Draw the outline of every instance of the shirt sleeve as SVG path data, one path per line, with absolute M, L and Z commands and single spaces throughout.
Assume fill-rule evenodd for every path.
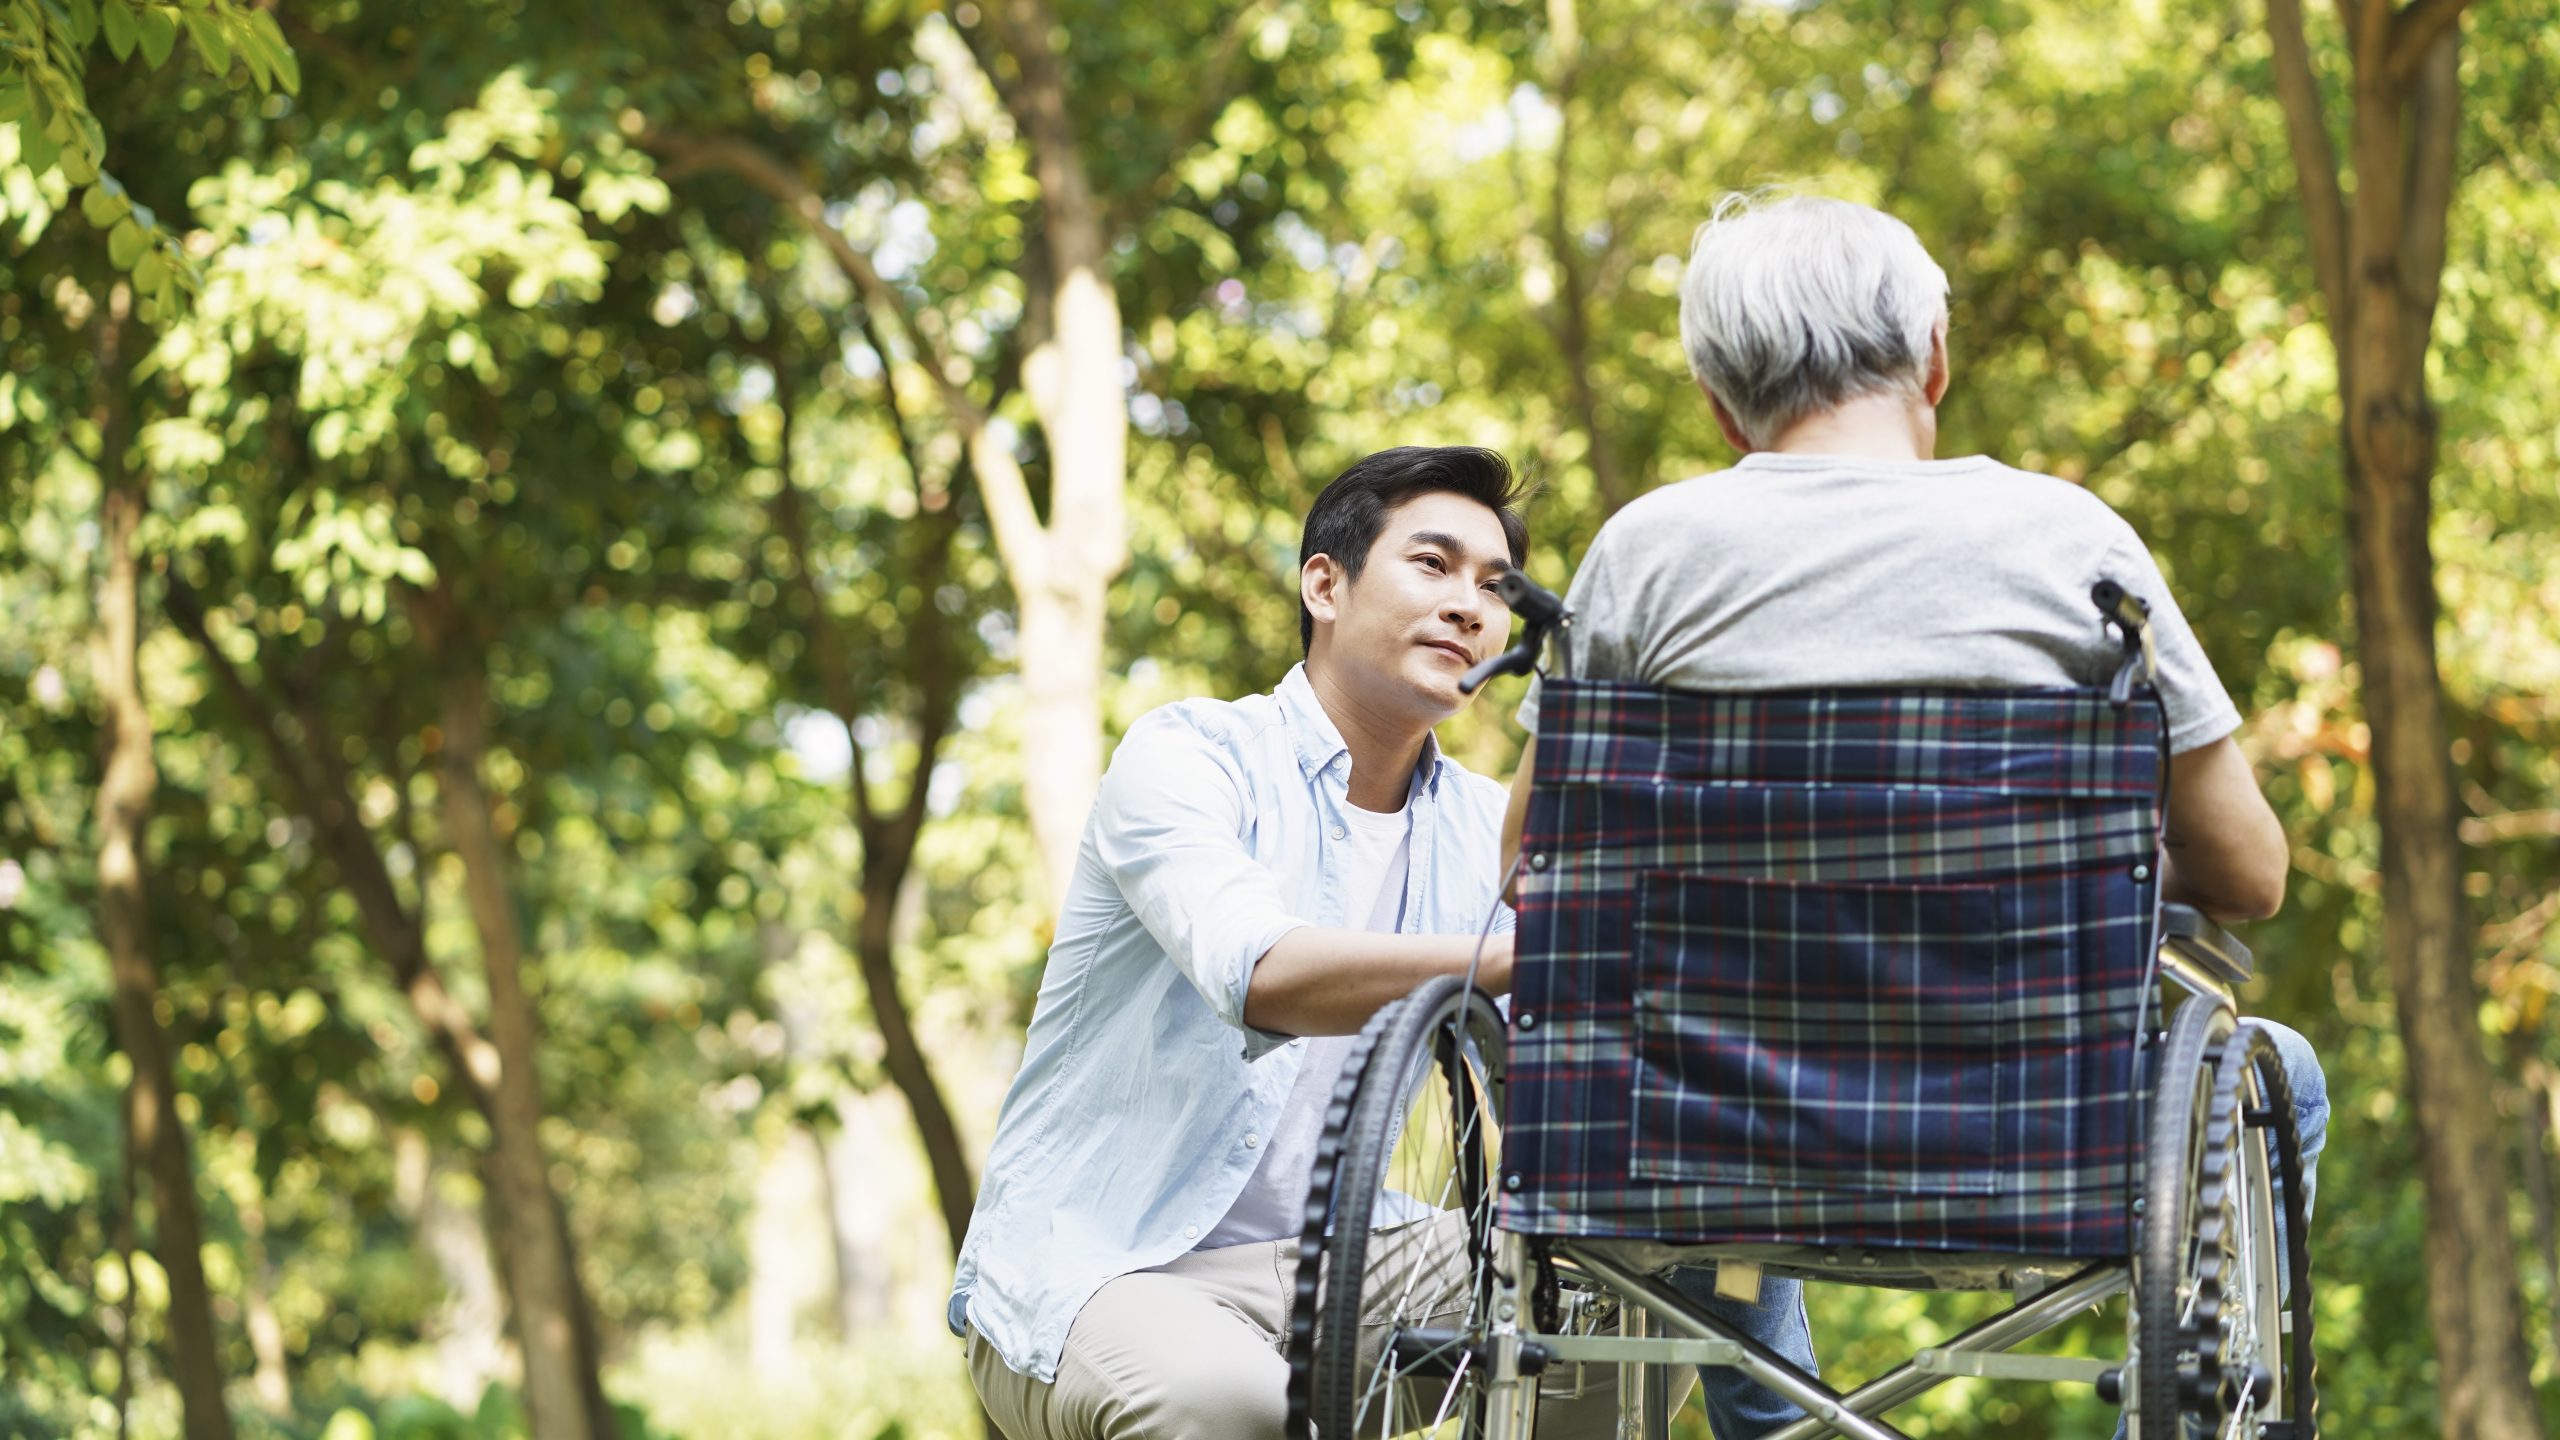
M 2238 729 L 2242 718 L 2179 607 L 2152 554 L 2127 524 L 2101 561 L 2100 573 L 2148 604 L 2157 672 L 2155 682 L 2168 713 L 2171 754 L 2183 754 L 2228 736 Z
M 1248 1026 L 1243 1015 L 1253 968 L 1286 933 L 1309 923 L 1286 907 L 1277 879 L 1247 848 L 1249 788 L 1233 757 L 1171 708 L 1143 716 L 1119 745 L 1097 795 L 1092 829 L 1098 858 L 1141 924 L 1219 1019 L 1245 1033 L 1244 1058 L 1254 1059 L 1294 1037 Z
M 1623 678 L 1624 620 L 1610 563 L 1603 556 L 1611 547 L 1612 524 L 1605 523 L 1586 552 L 1569 587 L 1565 605 L 1573 620 L 1549 645 L 1549 671 L 1559 678 Z M 1542 679 L 1534 674 L 1515 718 L 1524 731 L 1536 734 Z

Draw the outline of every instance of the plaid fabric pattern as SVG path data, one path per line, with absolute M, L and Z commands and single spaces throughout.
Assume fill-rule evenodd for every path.
M 2152 937 L 2162 733 L 2157 707 L 2075 690 L 1693 694 L 1608 682 L 1546 682 L 1519 915 L 1501 1224 L 1524 1233 L 1652 1238 L 1677 1243 L 1772 1242 L 2122 1257 L 2132 1245 L 2126 1181 L 2135 1150 L 2133 1052 Z

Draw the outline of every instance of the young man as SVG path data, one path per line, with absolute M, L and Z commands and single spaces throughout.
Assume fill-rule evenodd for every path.
M 1510 617 L 1490 584 L 1525 548 L 1512 474 L 1499 455 L 1471 448 L 1398 448 L 1362 459 L 1324 490 L 1305 521 L 1300 579 L 1305 659 L 1267 696 L 1173 704 L 1144 715 L 1121 742 L 1094 805 L 1029 1030 L 1024 1066 L 1005 1101 L 949 1305 L 980 1400 L 1011 1440 L 1099 1437 L 1279 1437 L 1285 1414 L 1286 1297 L 1321 1119 L 1351 1036 L 1378 1009 L 1432 976 L 1466 971 L 1497 898 L 1501 788 L 1440 755 L 1431 730 L 1466 704 L 1459 677 L 1502 646 Z M 1490 991 L 1508 989 L 1512 922 L 1502 909 L 1476 974 Z M 1448 1270 L 1428 1245 L 1384 1247 L 1392 1263 Z
M 1571 643 L 1553 656 L 1558 673 L 1704 690 L 1773 690 L 1828 686 L 2028 687 L 2103 684 L 2120 657 L 2087 598 L 2095 581 L 2110 577 L 2150 604 L 2172 752 L 2164 894 L 2225 919 L 2265 918 L 2282 904 L 2288 843 L 2232 736 L 2240 719 L 2141 540 L 2107 505 L 2081 487 L 1978 457 L 1935 460 L 1936 408 L 1950 385 L 1945 275 L 1905 224 L 1866 206 L 1803 197 L 1759 205 L 1734 196 L 1698 234 L 1682 286 L 1681 329 L 1692 370 L 1741 461 L 1731 470 L 1669 485 L 1628 503 L 1597 534 L 1570 586 Z M 1709 1416 L 1718 1440 L 1748 1440 L 1797 1417 L 1796 1408 L 1730 1370 L 1703 1373 Z M 1713 1307 L 1810 1371 L 1814 1359 L 1796 1282 L 1769 1281 L 1759 1305 Z M 2306 1167 L 2323 1143 L 2327 1108 L 2320 1070 L 2302 1036 L 2277 1027 L 2295 1098 Z M 1516 851 L 1534 767 L 1523 763 L 1506 821 L 1506 858 Z M 1536 730 L 1534 687 L 1519 718 Z

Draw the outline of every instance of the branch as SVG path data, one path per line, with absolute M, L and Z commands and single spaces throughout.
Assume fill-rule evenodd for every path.
M 2560 809 L 2504 811 L 2463 818 L 2459 826 L 2460 837 L 2466 845 L 2483 846 L 2516 839 L 2560 838 Z
M 919 687 L 915 759 L 901 812 L 887 836 L 887 850 L 910 860 L 926 817 L 931 778 L 940 746 L 950 732 L 965 675 L 950 662 L 949 620 L 933 602 L 932 595 L 949 573 L 950 551 L 959 530 L 959 511 L 950 506 L 929 521 L 933 531 L 926 547 L 930 559 L 918 577 L 927 601 L 918 610 L 908 656 Z M 901 882 L 907 860 L 901 860 Z
M 2328 308 L 2331 332 L 2342 339 L 2349 325 L 2351 301 L 2346 272 L 2347 219 L 2334 144 L 2326 123 L 2325 110 L 2304 36 L 2300 0 L 2267 0 L 2268 20 L 2274 55 L 2275 87 L 2285 118 L 2317 283 Z
M 2430 49 L 2442 35 L 2457 31 L 2457 22 L 2472 0 L 2413 0 L 2390 19 L 2385 73 L 2394 85 L 2406 84 L 2429 58 Z
M 287 786 L 291 807 L 317 820 L 321 817 L 318 784 L 303 765 L 303 750 L 286 737 L 276 722 L 276 710 L 210 637 L 203 601 L 172 565 L 165 574 L 164 608 L 178 629 L 194 642 L 224 694 L 252 727 Z
M 1180 185 L 1176 162 L 1207 137 L 1213 125 L 1242 92 L 1233 75 L 1253 23 L 1274 9 L 1273 0 L 1254 0 L 1233 12 L 1214 52 L 1194 79 L 1196 101 L 1176 124 L 1154 181 L 1142 190 L 1124 194 L 1107 209 L 1106 227 L 1115 233 L 1128 229 L 1138 220 L 1140 209 L 1165 203 Z
M 965 382 L 952 380 L 950 371 L 972 369 L 921 327 L 907 298 L 880 275 L 870 258 L 825 217 L 825 202 L 815 188 L 770 151 L 735 136 L 691 136 L 650 128 L 642 131 L 636 143 L 665 161 L 664 175 L 674 179 L 708 171 L 730 174 L 767 196 L 802 223 L 856 288 L 867 305 L 898 316 L 905 331 L 917 342 L 919 357 L 946 405 L 964 432 L 984 427 L 988 417 L 967 393 Z
M 210 639 L 202 601 L 172 567 L 163 604 L 175 625 L 195 642 L 222 689 L 254 729 L 289 789 L 293 808 L 320 828 L 340 875 L 373 939 L 423 1024 L 445 1049 L 457 1084 L 484 1116 L 492 1111 L 497 1055 L 427 958 L 418 915 L 400 903 L 386 867 L 342 785 L 333 793 L 302 764 L 306 755 L 318 756 L 327 748 L 323 736 L 307 731 L 301 748 L 288 739 L 276 722 L 276 710 Z
M 817 587 L 807 513 L 791 467 L 795 408 L 792 392 L 777 352 L 765 357 L 776 373 L 776 399 L 781 418 L 779 446 L 780 474 L 771 509 L 772 524 L 782 535 L 792 559 L 794 572 L 787 585 L 800 596 L 816 641 L 807 648 L 819 675 L 821 693 L 829 710 L 839 718 L 850 748 L 849 782 L 852 817 L 867 854 L 875 843 L 880 823 L 871 798 L 857 723 L 862 707 L 845 660 L 849 652 Z
M 2342 25 L 2359 80 L 2384 76 L 2386 68 L 2393 0 L 2336 0 Z
M 902 460 L 908 469 L 920 509 L 931 512 L 948 505 L 948 484 L 930 479 L 911 431 L 905 409 L 898 397 L 891 354 L 868 306 L 856 307 L 857 322 L 867 343 L 881 359 L 880 385 L 884 407 L 888 413 Z
M 981 484 L 998 547 L 1019 588 L 1035 587 L 1047 574 L 1045 535 L 1017 459 L 996 436 L 991 407 L 981 407 L 952 372 L 972 373 L 975 369 L 921 327 L 907 298 L 880 276 L 868 257 L 824 217 L 825 205 L 814 188 L 767 150 L 734 136 L 695 137 L 649 128 L 638 137 L 638 144 L 667 162 L 672 175 L 719 171 L 739 178 L 777 202 L 817 239 L 873 310 L 898 315 L 905 333 L 916 343 L 918 364 L 927 374 L 961 434 Z
M 2399 270 L 2408 343 L 2403 382 L 2413 394 L 2420 388 L 2445 261 L 2449 212 L 2458 178 L 2456 173 L 2459 120 L 2459 29 L 2449 28 L 2438 32 L 2409 88 L 2409 131 L 2403 224 Z

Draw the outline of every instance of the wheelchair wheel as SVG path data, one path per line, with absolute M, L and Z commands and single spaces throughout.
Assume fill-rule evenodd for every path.
M 2272 1381 L 2261 1409 L 2262 1434 L 2293 1440 L 2315 1440 L 2318 1420 L 2309 1229 L 2300 1141 L 2289 1078 L 2269 1032 L 2254 1022 L 2243 1021 L 2221 1064 L 2223 1069 L 2246 1068 L 2233 1084 L 2242 1101 L 2235 1162 L 2247 1190 L 2247 1211 L 2255 1220 L 2244 1237 L 2262 1357 Z M 2274 1219 L 2281 1208 L 2283 1241 L 2277 1241 Z
M 2137 1380 L 2132 1432 L 2140 1440 L 2181 1440 L 2190 1435 L 2306 1438 L 2316 1433 L 2316 1402 L 2310 1358 L 2310 1289 L 2298 1146 L 2280 1062 L 2263 1030 L 2242 1025 L 2224 1001 L 2201 995 L 2185 1003 L 2173 1023 L 2156 1072 L 2152 1120 L 2148 1135 L 2132 1321 Z M 2288 1243 L 2280 1256 L 2274 1241 L 2274 1177 L 2284 1179 Z M 2263 1127 L 2276 1137 L 2273 1159 L 2254 1133 Z
M 1504 1031 L 1491 1000 L 1456 977 L 1443 977 L 1382 1010 L 1367 1026 L 1328 1109 L 1301 1236 L 1289 1328 L 1289 1434 L 1302 1440 L 1312 1431 L 1328 1440 L 1415 1433 L 1475 1436 L 1483 1432 L 1487 1376 L 1479 1342 L 1490 1326 L 1495 1127 L 1505 1069 Z

